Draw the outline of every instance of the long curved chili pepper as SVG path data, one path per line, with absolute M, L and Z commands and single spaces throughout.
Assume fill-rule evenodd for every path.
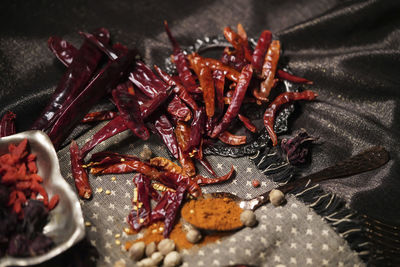
M 241 114 L 238 114 L 238 116 L 239 120 L 243 123 L 246 128 L 252 132 L 255 133 L 257 132 L 257 128 L 256 127 L 250 120 L 250 119 Z
M 252 58 L 253 52 L 249 45 L 248 40 L 247 34 L 243 26 L 239 23 L 237 26 L 237 32 L 240 37 L 241 37 L 245 53 L 245 57 L 248 62 L 251 62 Z
M 139 104 L 135 96 L 131 94 L 127 91 L 121 87 L 113 90 L 112 93 L 113 100 L 119 111 L 120 115 L 124 120 L 124 124 L 129 127 L 129 128 L 135 135 L 144 140 L 147 140 L 150 136 L 149 132 L 144 124 L 140 109 Z
M 176 190 L 179 187 L 185 187 L 190 194 L 195 197 L 201 196 L 202 192 L 200 187 L 195 180 L 187 176 L 182 174 L 178 174 L 170 172 L 163 172 L 156 180 L 160 181 L 162 183 L 168 187 Z
M 212 138 L 216 138 L 217 136 L 228 128 L 232 121 L 237 115 L 242 104 L 244 98 L 253 73 L 251 65 L 246 65 L 243 69 L 240 75 L 239 80 L 235 89 L 232 97 L 232 101 L 222 119 L 220 123 L 216 126 L 215 126 L 213 131 L 211 135 Z
M 181 81 L 184 86 L 189 92 L 193 93 L 197 92 L 197 86 L 196 81 L 194 76 L 191 72 L 189 68 L 189 65 L 185 55 L 179 45 L 175 38 L 173 36 L 169 28 L 167 21 L 164 21 L 164 24 L 165 30 L 171 43 L 173 47 L 173 60 L 178 72 L 180 81 Z
M 65 40 L 62 39 L 56 36 L 53 36 L 48 39 L 48 46 L 49 48 L 53 53 L 60 61 L 62 63 L 67 67 L 71 64 L 74 58 L 78 53 L 78 49 L 77 49 L 71 44 Z
M 192 114 L 190 110 L 182 101 L 177 95 L 175 95 L 168 105 L 167 108 L 168 113 L 172 116 L 178 120 L 187 121 L 188 121 L 192 118 Z
M 245 136 L 241 136 L 235 135 L 227 131 L 225 131 L 218 136 L 219 140 L 220 140 L 224 143 L 235 146 L 238 145 L 242 145 L 246 143 L 247 139 L 247 137 Z
M 129 76 L 129 80 L 147 96 L 152 99 L 156 97 L 160 92 L 166 92 L 169 86 L 157 77 L 150 68 L 141 61 L 137 61 L 136 64 L 135 69 L 131 72 Z
M 105 111 L 99 111 L 87 113 L 81 122 L 83 123 L 87 123 L 103 121 L 114 119 L 117 115 L 118 117 L 118 112 L 107 110 L 103 110 Z
M 174 173 L 181 174 L 182 172 L 182 168 L 178 165 L 170 160 L 166 158 L 160 157 L 155 157 L 151 159 L 150 160 L 150 164 L 153 166 L 157 167 L 162 168 L 162 170 Z
M 165 115 L 161 115 L 155 122 L 154 125 L 156 129 L 163 141 L 166 146 L 173 156 L 177 159 L 179 158 L 178 144 L 174 133 L 174 129 L 171 123 Z
M 207 66 L 211 69 L 214 70 L 218 70 L 223 71 L 228 79 L 234 82 L 238 82 L 239 77 L 241 73 L 237 71 L 231 67 L 223 64 L 220 60 L 211 58 L 205 58 L 196 53 L 193 53 L 189 55 L 188 56 L 189 61 L 190 61 L 197 57 Z
M 89 164 L 85 164 L 84 167 L 101 166 L 106 166 L 117 163 L 124 162 L 124 161 L 141 160 L 137 157 L 132 155 L 121 154 L 113 152 L 106 151 L 103 151 L 92 154 L 92 155 L 89 161 L 90 162 Z
M 103 166 L 99 166 L 94 164 L 91 168 L 90 173 L 94 175 L 115 174 L 127 173 L 138 172 L 147 176 L 153 179 L 158 178 L 162 173 L 147 163 L 143 162 L 139 160 L 127 160 L 121 162 Z
M 189 152 L 191 150 L 195 148 L 200 144 L 202 135 L 205 127 L 206 119 L 204 108 L 202 108 L 195 111 L 193 119 L 191 123 L 190 137 L 188 147 L 187 145 L 186 150 L 185 152 Z
M 168 202 L 169 205 L 166 207 L 166 211 L 164 223 L 164 228 L 163 235 L 166 239 L 167 238 L 172 230 L 178 215 L 179 209 L 186 194 L 186 187 L 181 186 L 176 189 L 176 192 L 172 193 L 170 198 Z
M 276 82 L 275 78 L 275 74 L 280 54 L 280 42 L 277 40 L 273 40 L 269 47 L 263 64 L 261 76 L 265 80 L 261 82 L 259 91 L 255 90 L 253 94 L 258 100 L 263 101 L 268 101 L 268 97 L 272 88 L 273 88 Z
M 201 158 L 197 158 L 196 156 L 196 160 L 198 160 L 200 164 L 204 167 L 206 171 L 215 177 L 217 176 L 214 170 L 209 162 L 205 157 Z
M 200 175 L 197 175 L 194 179 L 198 185 L 214 184 L 223 182 L 229 180 L 233 175 L 235 170 L 233 166 L 232 166 L 230 171 L 226 174 L 220 177 L 216 178 L 210 178 L 204 177 Z
M 313 100 L 318 95 L 311 90 L 307 90 L 302 92 L 286 92 L 282 93 L 275 98 L 274 101 L 270 103 L 264 114 L 263 121 L 264 119 L 264 124 L 274 146 L 276 146 L 278 142 L 276 134 L 274 130 L 274 126 L 275 116 L 277 111 L 282 105 L 292 101 L 301 100 Z
M 223 71 L 218 70 L 214 70 L 216 71 L 213 71 L 213 75 L 215 90 L 216 105 L 216 109 L 218 114 L 221 115 L 223 114 L 224 106 L 224 99 L 223 101 L 224 95 L 225 79 L 225 75 Z
M 194 176 L 196 172 L 195 167 L 193 161 L 187 152 L 190 147 L 190 141 L 191 131 L 190 127 L 186 124 L 182 122 L 178 122 L 175 129 L 175 135 L 178 143 L 179 151 L 179 160 L 181 165 L 183 169 L 183 174 L 190 177 Z
M 142 174 L 138 174 L 133 177 L 133 182 L 135 185 L 135 196 L 131 203 L 135 206 L 131 211 L 128 216 L 128 222 L 133 229 L 137 231 L 143 227 L 148 225 L 151 221 L 151 212 L 150 195 L 149 188 L 151 188 L 150 183 L 150 179 Z
M 277 74 L 278 78 L 282 79 L 296 83 L 313 84 L 313 82 L 304 78 L 293 75 L 283 70 L 278 69 Z
M 89 41 L 85 40 L 72 62 L 69 66 L 54 92 L 48 105 L 44 109 L 41 114 L 33 124 L 31 129 L 36 130 L 41 130 L 45 131 L 51 127 L 61 115 L 63 111 L 81 92 L 85 87 L 91 78 L 99 63 L 102 56 L 102 53 Z M 102 42 L 108 42 L 109 39 L 103 38 L 105 29 L 101 29 L 97 31 L 96 36 L 100 38 Z
M 128 68 L 134 60 L 136 53 L 135 51 L 129 51 L 128 54 L 122 56 L 115 60 L 108 63 L 97 76 L 93 78 L 83 91 L 65 108 L 51 128 L 48 135 L 57 149 L 59 147 L 76 124 L 81 120 L 91 107 L 99 101 L 104 95 L 115 87 L 128 70 Z
M 177 81 L 171 76 L 167 73 L 160 69 L 158 66 L 154 65 L 154 70 L 155 68 L 156 72 L 163 80 L 165 82 L 170 86 L 175 86 L 174 91 L 181 99 L 183 101 L 194 111 L 198 109 L 197 103 L 194 100 L 183 85 L 179 82 Z
M 0 137 L 3 137 L 15 134 L 16 133 L 16 129 L 15 124 L 16 114 L 10 111 L 7 112 L 7 113 L 2 116 L 0 123 Z
M 251 60 L 251 51 L 249 51 L 248 46 L 246 48 L 246 45 L 245 40 L 242 39 L 240 35 L 235 32 L 229 27 L 225 27 L 224 30 L 224 35 L 227 41 L 232 44 L 236 52 L 236 55 L 241 58 L 238 60 L 245 61 L 247 60 L 249 63 Z
M 245 59 L 243 51 L 233 50 L 232 52 L 229 47 L 226 47 L 223 52 L 221 59 L 221 62 L 226 65 L 229 66 L 238 71 L 242 71 L 241 70 L 244 66 L 248 64 L 248 61 Z
M 82 166 L 81 158 L 79 148 L 76 142 L 73 140 L 70 145 L 71 168 L 72 173 L 78 193 L 79 196 L 85 199 L 89 199 L 90 198 L 92 194 L 92 190 L 89 182 L 89 178 L 87 173 L 86 171 Z
M 118 58 L 120 55 L 113 50 L 111 46 L 107 43 L 105 42 L 103 42 L 98 38 L 92 34 L 84 32 L 79 32 L 79 34 L 86 38 L 89 41 L 94 45 L 101 51 L 106 54 L 106 55 L 110 60 L 114 60 Z M 109 35 L 108 38 L 109 40 Z
M 261 34 L 259 38 L 256 46 L 253 53 L 251 63 L 255 72 L 257 73 L 261 73 L 263 61 L 266 53 L 270 45 L 272 38 L 272 34 L 269 30 L 264 30 Z

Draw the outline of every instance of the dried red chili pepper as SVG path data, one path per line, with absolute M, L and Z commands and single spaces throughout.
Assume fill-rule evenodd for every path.
M 158 75 L 162 78 L 164 82 L 171 86 L 175 86 L 174 91 L 181 99 L 183 101 L 194 111 L 198 109 L 198 107 L 195 101 L 194 100 L 183 85 L 171 76 L 165 72 L 161 70 L 158 66 L 154 65 L 154 67 Z
M 108 42 L 103 42 L 101 39 L 105 37 L 108 41 L 110 38 L 108 30 L 107 32 L 107 36 L 103 36 L 102 38 L 98 38 L 98 37 L 92 34 L 80 31 L 79 34 L 81 35 L 95 46 L 107 56 L 110 60 L 114 60 L 118 58 L 121 55 L 117 53 L 121 51 L 118 50 L 116 51 L 108 44 Z
M 261 75 L 264 80 L 260 85 L 260 90 L 254 90 L 253 95 L 260 101 L 268 101 L 268 97 L 272 88 L 273 88 L 276 82 L 275 78 L 275 74 L 280 54 L 280 42 L 277 40 L 273 40 L 269 47 L 263 63 L 262 71 Z
M 182 101 L 176 94 L 167 106 L 167 111 L 175 118 L 178 120 L 187 121 L 189 121 L 192 117 L 191 111 L 190 110 Z
M 238 116 L 239 120 L 243 123 L 246 128 L 252 132 L 255 133 L 257 132 L 257 128 L 256 127 L 250 120 L 250 119 L 241 114 L 238 114 Z
M 179 158 L 178 144 L 174 133 L 174 129 L 172 125 L 168 119 L 165 115 L 161 115 L 155 122 L 155 127 L 158 133 L 162 139 L 164 143 L 173 156 L 177 159 Z
M 130 65 L 134 60 L 137 52 L 131 51 L 129 53 L 115 60 L 108 63 L 100 72 L 97 76 L 93 78 L 83 91 L 65 108 L 51 128 L 48 134 L 56 148 L 59 147 L 76 124 L 76 123 L 80 121 L 92 106 L 98 102 L 105 94 L 115 88 L 121 77 L 125 75 Z
M 122 154 L 107 151 L 103 151 L 101 152 L 93 153 L 89 161 L 90 163 L 85 165 L 84 168 L 94 166 L 100 165 L 98 166 L 105 166 L 121 162 L 135 160 L 141 160 L 137 157 L 132 155 Z
M 16 132 L 15 122 L 16 116 L 17 115 L 10 111 L 9 111 L 1 118 L 0 125 L 0 138 L 3 137 L 15 134 Z
M 90 186 L 89 179 L 88 175 L 85 169 L 83 168 L 79 148 L 76 142 L 73 140 L 70 145 L 71 168 L 71 171 L 74 179 L 75 185 L 78 191 L 78 195 L 83 198 L 85 199 L 89 199 L 92 195 L 92 190 Z
M 91 78 L 99 63 L 102 56 L 102 53 L 89 41 L 85 40 L 75 56 L 74 59 L 63 76 L 54 92 L 48 105 L 44 109 L 41 114 L 33 124 L 31 129 L 42 130 L 46 130 L 51 127 L 60 116 L 62 112 L 81 92 L 85 87 Z M 96 37 L 100 38 L 102 42 L 108 42 L 110 38 L 105 38 L 104 33 L 105 29 L 100 29 L 95 33 Z
M 252 57 L 252 53 L 249 49 L 248 44 L 246 46 L 247 40 L 247 36 L 245 40 L 238 34 L 235 32 L 229 27 L 225 27 L 224 30 L 224 35 L 226 39 L 229 43 L 231 43 L 235 50 L 242 54 L 243 54 L 243 59 L 248 61 L 249 62 L 251 61 Z M 241 33 L 247 34 L 244 31 L 243 27 L 241 29 L 243 30 Z
M 119 111 L 120 115 L 124 120 L 124 124 L 129 127 L 129 128 L 135 135 L 144 140 L 147 140 L 150 136 L 148 129 L 145 127 L 138 102 L 135 96 L 131 94 L 127 91 L 121 87 L 113 90 L 112 93 L 113 100 Z
M 153 99 L 161 92 L 166 92 L 168 88 L 168 85 L 158 78 L 149 67 L 142 62 L 137 60 L 134 71 L 131 72 L 129 76 L 129 80 L 148 97 Z
M 248 40 L 247 34 L 243 26 L 239 23 L 237 26 L 237 32 L 240 37 L 241 37 L 245 53 L 245 58 L 246 56 L 247 61 L 251 62 L 252 60 L 253 51 L 252 50 L 249 45 Z
M 163 235 L 166 239 L 167 238 L 172 230 L 174 225 L 177 218 L 178 212 L 186 193 L 186 187 L 180 186 L 176 189 L 176 192 L 169 194 L 169 199 L 168 204 L 165 210 L 166 210 L 164 224 L 164 228 Z
M 307 90 L 302 92 L 286 92 L 282 93 L 275 98 L 273 102 L 270 103 L 264 114 L 264 124 L 274 146 L 276 146 L 278 142 L 276 134 L 274 130 L 274 126 L 275 116 L 277 111 L 282 105 L 292 101 L 301 100 L 312 100 L 318 95 L 311 90 Z
M 179 151 L 179 160 L 181 165 L 183 169 L 183 174 L 190 177 L 194 176 L 196 172 L 195 170 L 195 166 L 187 151 L 189 150 L 190 146 L 190 141 L 191 131 L 190 127 L 186 124 L 182 122 L 178 122 L 175 129 L 175 135 L 178 143 Z
M 238 82 L 233 95 L 231 104 L 229 106 L 221 121 L 218 125 L 214 127 L 214 129 L 211 135 L 212 138 L 216 138 L 220 133 L 224 131 L 228 128 L 232 121 L 237 115 L 241 106 L 249 84 L 252 76 L 253 71 L 252 70 L 251 65 L 246 65 L 243 69 L 240 75 L 239 82 Z
M 248 61 L 245 59 L 243 51 L 233 50 L 233 51 L 228 47 L 227 46 L 224 50 L 221 58 L 221 62 L 225 65 L 229 66 L 238 71 L 242 71 L 241 70 L 244 66 L 248 64 Z
M 236 146 L 237 145 L 241 145 L 246 143 L 247 138 L 246 136 L 242 136 L 234 135 L 228 132 L 229 131 L 224 131 L 226 132 L 221 133 L 218 137 L 222 142 L 227 144 Z
M 199 109 L 194 112 L 194 117 L 191 123 L 191 128 L 190 132 L 189 143 L 187 147 L 185 152 L 188 152 L 192 150 L 197 147 L 200 143 L 202 134 L 203 134 L 204 129 L 206 121 L 206 118 L 204 108 Z
M 251 62 L 254 70 L 257 73 L 261 73 L 263 61 L 266 53 L 270 45 L 272 38 L 272 34 L 270 31 L 266 30 L 261 33 L 256 46 L 253 53 Z
M 213 76 L 215 89 L 216 105 L 217 114 L 222 115 L 224 108 L 224 99 L 223 101 L 224 96 L 225 78 L 225 74 L 224 72 L 219 70 L 215 70 L 214 72 L 213 70 Z
M 304 78 L 293 75 L 283 70 L 278 70 L 277 73 L 278 78 L 290 81 L 296 83 L 313 84 L 313 82 Z
M 87 113 L 81 122 L 83 123 L 87 123 L 96 122 L 114 119 L 117 115 L 118 117 L 118 113 L 114 111 L 104 110 L 105 111 L 100 111 Z
M 150 194 L 149 190 L 150 186 L 150 179 L 144 175 L 140 174 L 134 175 L 133 182 L 137 188 L 135 188 L 136 194 L 136 199 L 132 200 L 134 207 L 131 211 L 128 216 L 128 222 L 133 229 L 137 231 L 143 227 L 148 225 L 151 221 L 151 212 L 150 197 L 149 199 Z
M 177 42 L 171 33 L 170 29 L 169 29 L 167 21 L 164 21 L 165 30 L 171 43 L 173 47 L 173 61 L 176 66 L 179 76 L 179 78 L 183 85 L 189 92 L 193 93 L 197 93 L 198 91 L 196 81 L 194 76 L 191 72 L 189 68 L 189 65 L 185 55 Z
M 166 158 L 160 157 L 155 157 L 151 159 L 150 160 L 150 164 L 153 166 L 157 167 L 162 168 L 162 170 L 174 173 L 181 174 L 182 172 L 182 168 L 178 165 L 170 160 Z
M 59 200 L 59 195 L 54 195 L 49 202 L 48 207 L 49 211 L 50 210 L 54 209 L 57 204 L 58 204 Z
M 157 169 L 153 167 L 149 164 L 138 160 L 127 160 L 118 163 L 110 164 L 102 164 L 104 165 L 93 164 L 93 167 L 91 167 L 90 173 L 94 175 L 115 174 L 127 173 L 138 172 L 150 177 L 151 178 L 158 178 L 161 174 Z
M 71 64 L 74 58 L 78 53 L 78 49 L 76 49 L 73 45 L 66 41 L 56 36 L 53 36 L 48 39 L 48 46 L 49 48 L 53 53 L 60 61 L 62 63 L 67 67 Z
M 220 177 L 216 178 L 210 178 L 204 177 L 200 175 L 197 175 L 194 179 L 198 185 L 214 184 L 223 182 L 229 180 L 233 175 L 235 170 L 233 166 L 232 166 L 230 171 L 226 174 Z

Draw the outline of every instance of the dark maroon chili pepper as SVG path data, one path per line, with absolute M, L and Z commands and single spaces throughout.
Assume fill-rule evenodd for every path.
M 215 126 L 218 121 L 217 122 L 217 117 L 208 118 L 208 116 L 206 122 L 205 127 L 205 131 L 208 136 L 211 136 L 212 132 L 213 131 Z
M 150 68 L 141 61 L 137 61 L 136 64 L 135 69 L 130 73 L 129 78 L 130 81 L 147 96 L 150 98 L 153 98 L 161 92 L 166 92 L 169 86 L 157 77 Z
M 160 92 L 155 98 L 144 101 L 143 104 L 140 105 L 141 113 L 141 114 L 144 119 L 151 115 L 154 111 L 166 101 L 171 91 L 166 91 L 168 92 Z
M 229 66 L 238 71 L 242 71 L 241 70 L 244 66 L 248 64 L 248 62 L 245 58 L 243 51 L 240 51 L 236 50 L 232 51 L 227 47 L 226 47 L 223 52 L 223 54 L 221 58 L 221 62 L 224 64 Z
M 252 58 L 253 52 L 249 45 L 248 40 L 247 34 L 242 25 L 242 24 L 239 23 L 237 26 L 237 32 L 240 37 L 241 37 L 243 46 L 244 48 L 245 53 L 245 57 L 248 62 L 251 62 Z
M 222 133 L 218 136 L 218 137 L 222 142 L 233 146 L 242 145 L 246 143 L 247 137 L 245 136 L 240 136 L 229 133 L 231 132 L 226 131 Z
M 166 208 L 166 210 L 164 222 L 164 230 L 163 235 L 166 239 L 168 237 L 174 226 L 177 219 L 177 216 L 183 200 L 185 198 L 186 192 L 186 187 L 181 186 L 176 189 L 176 192 L 169 194 L 169 198 L 168 205 Z
M 91 107 L 116 86 L 120 80 L 126 73 L 129 67 L 134 60 L 136 53 L 137 52 L 131 51 L 126 55 L 122 56 L 115 60 L 108 63 L 100 72 L 72 102 L 63 111 L 57 120 L 53 125 L 48 134 L 55 147 L 58 148 L 62 143 L 76 124 L 81 120 Z
M 0 122 L 0 137 L 3 137 L 15 134 L 16 132 L 15 122 L 16 116 L 17 115 L 10 111 L 8 111 L 2 118 Z
M 132 200 L 134 207 L 131 211 L 128 216 L 128 222 L 133 229 L 137 231 L 143 227 L 148 225 L 151 221 L 151 210 L 149 188 L 151 187 L 150 183 L 150 179 L 144 175 L 140 174 L 134 175 L 133 182 L 136 187 L 135 189 L 137 193 L 135 194 L 137 199 Z
M 165 30 L 171 43 L 173 47 L 173 59 L 174 63 L 176 66 L 179 76 L 179 78 L 183 85 L 188 91 L 192 93 L 196 93 L 198 91 L 196 81 L 194 76 L 190 70 L 189 68 L 189 64 L 184 53 L 183 52 L 178 43 L 175 39 L 171 33 L 170 29 L 169 29 L 167 21 L 164 21 Z
M 65 40 L 62 39 L 56 36 L 53 36 L 48 39 L 48 46 L 49 48 L 53 53 L 60 61 L 62 63 L 67 67 L 71 64 L 74 58 L 78 53 L 78 49 L 77 49 L 71 44 Z
M 209 178 L 198 175 L 197 176 L 192 179 L 195 180 L 198 185 L 214 184 L 223 182 L 229 180 L 233 175 L 235 170 L 233 166 L 232 166 L 230 171 L 226 174 L 223 176 L 216 178 Z
M 228 108 L 221 121 L 214 129 L 211 135 L 212 138 L 215 138 L 229 127 L 232 121 L 238 114 L 244 98 L 253 73 L 251 65 L 246 65 L 243 69 L 240 75 L 239 80 L 233 94 L 231 103 Z
M 262 66 L 266 52 L 268 49 L 272 39 L 272 34 L 270 31 L 266 30 L 261 33 L 256 46 L 253 53 L 251 63 L 255 72 L 259 74 L 260 73 L 261 73 Z
M 282 93 L 275 98 L 273 102 L 270 103 L 264 114 L 264 124 L 274 146 L 276 146 L 278 142 L 276 134 L 274 130 L 274 126 L 275 116 L 278 109 L 283 105 L 292 101 L 301 100 L 313 100 L 318 95 L 311 90 L 307 90 L 302 92 L 286 92 Z
M 33 124 L 31 129 L 44 131 L 50 128 L 54 124 L 61 114 L 64 109 L 78 96 L 85 87 L 91 78 L 99 63 L 103 53 L 90 43 L 91 42 L 85 40 L 74 58 L 74 59 L 57 86 L 48 105 L 44 109 L 39 117 Z M 96 32 L 97 37 L 104 36 L 104 29 L 101 29 Z M 108 42 L 108 38 L 102 38 L 101 41 Z
M 89 161 L 91 163 L 84 166 L 87 166 L 85 167 L 97 166 L 108 165 L 118 163 L 125 161 L 140 160 L 138 157 L 131 155 L 120 154 L 118 153 L 106 151 L 102 151 L 102 152 L 93 153 Z
M 247 59 L 250 63 L 251 59 L 251 51 L 249 51 L 246 47 L 246 45 L 245 40 L 242 39 L 240 35 L 239 35 L 235 32 L 229 27 L 225 27 L 224 30 L 224 35 L 227 41 L 231 43 L 234 48 L 237 52 L 238 54 L 242 54 L 243 59 L 245 60 Z
M 196 160 L 198 160 L 200 164 L 204 167 L 206 171 L 215 177 L 217 176 L 211 165 L 208 160 L 205 157 L 201 158 L 197 158 L 196 156 Z
M 238 114 L 238 116 L 239 120 L 243 123 L 246 128 L 252 132 L 255 133 L 257 132 L 257 128 L 256 127 L 250 120 L 250 119 L 241 114 Z
M 158 170 L 147 163 L 139 160 L 125 160 L 127 161 L 122 161 L 118 163 L 110 164 L 105 164 L 101 165 L 91 164 L 92 165 L 90 173 L 94 175 L 114 174 L 131 173 L 136 172 L 141 173 L 153 179 L 159 178 L 161 174 Z
M 164 143 L 173 156 L 177 159 L 179 158 L 178 144 L 174 133 L 174 129 L 172 125 L 168 119 L 165 115 L 161 115 L 155 122 L 155 127 L 158 133 L 162 139 Z
M 181 83 L 177 81 L 171 76 L 165 72 L 161 70 L 158 66 L 155 65 L 154 67 L 157 73 L 163 80 L 165 82 L 170 86 L 175 86 L 174 91 L 181 99 L 183 101 L 194 111 L 198 109 L 198 107 L 196 103 L 189 93 L 188 93 L 186 89 Z
M 85 115 L 81 122 L 83 123 L 87 123 L 103 121 L 114 119 L 117 115 L 118 117 L 118 113 L 114 111 L 105 110 L 103 111 L 91 112 Z
M 293 75 L 283 70 L 278 69 L 277 74 L 278 78 L 282 79 L 296 83 L 309 84 L 313 84 L 313 82 L 304 78 Z
M 168 113 L 170 114 L 178 120 L 187 121 L 188 121 L 192 118 L 192 114 L 190 110 L 182 101 L 177 95 L 175 95 L 168 105 L 167 108 Z
M 191 127 L 189 143 L 187 147 L 185 152 L 189 152 L 194 149 L 197 148 L 201 141 L 202 134 L 203 134 L 206 122 L 206 116 L 204 108 L 202 108 L 195 111 L 193 119 L 191 123 Z
M 88 174 L 82 165 L 80 152 L 77 143 L 73 140 L 70 145 L 71 168 L 71 170 L 75 183 L 75 185 L 78 191 L 78 194 L 81 198 L 88 199 L 90 198 L 92 194 L 92 190 L 90 186 Z
M 202 194 L 200 186 L 197 184 L 195 180 L 185 175 L 176 173 L 168 172 L 164 172 L 156 179 L 159 181 L 163 184 L 168 187 L 176 190 L 179 187 L 185 187 L 190 194 L 195 197 L 201 196 Z
M 158 221 L 164 219 L 166 214 L 166 210 L 167 204 L 168 204 L 172 194 L 174 194 L 175 193 L 171 191 L 167 191 L 165 192 L 164 192 L 161 198 L 157 203 L 157 204 L 153 209 L 151 213 L 151 218 L 152 222 Z
M 214 84 L 215 88 L 216 104 L 216 109 L 218 114 L 222 115 L 223 114 L 224 106 L 224 94 L 225 80 L 225 76 L 224 72 L 219 70 L 215 70 L 213 73 Z
M 125 125 L 123 117 L 117 116 L 109 122 L 102 128 L 92 136 L 92 137 L 89 141 L 85 143 L 81 150 L 81 154 L 82 160 L 95 146 L 111 137 L 128 129 L 127 125 Z
M 110 60 L 114 60 L 118 58 L 120 55 L 117 54 L 108 44 L 108 43 L 103 42 L 98 38 L 94 35 L 89 33 L 83 32 L 78 32 L 100 50 L 107 55 L 107 56 Z
M 129 127 L 129 128 L 135 135 L 144 140 L 147 140 L 150 136 L 148 129 L 145 127 L 138 102 L 135 96 L 129 93 L 125 88 L 118 87 L 112 91 L 112 95 L 114 102 L 118 109 L 121 117 L 124 119 L 124 124 Z

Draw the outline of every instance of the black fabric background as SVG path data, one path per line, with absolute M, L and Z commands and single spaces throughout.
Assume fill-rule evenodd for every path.
M 140 51 L 146 63 L 163 65 L 164 59 L 171 51 L 162 23 L 166 19 L 179 42 L 183 45 L 191 45 L 196 38 L 221 34 L 224 27 L 242 23 L 249 35 L 257 38 L 263 29 L 269 29 L 282 40 L 284 59 L 294 73 L 314 81 L 314 85 L 309 87 L 319 93 L 318 101 L 297 105 L 289 127 L 292 131 L 301 128 L 320 138 L 319 145 L 314 147 L 312 164 L 303 170 L 304 174 L 320 169 L 378 143 L 390 151 L 392 160 L 384 168 L 348 179 L 325 182 L 322 187 L 343 197 L 353 209 L 390 222 L 400 223 L 400 172 L 399 168 L 400 100 L 399 78 L 400 64 L 400 1 L 341 1 L 327 0 L 229 1 L 43 1 L 1 1 L 0 6 L 0 115 L 10 109 L 18 115 L 17 126 L 19 131 L 27 130 L 46 103 L 64 71 L 64 67 L 58 62 L 47 48 L 47 38 L 52 35 L 58 35 L 78 46 L 81 42 L 78 30 L 90 30 L 101 26 L 109 29 L 114 42 L 121 42 Z

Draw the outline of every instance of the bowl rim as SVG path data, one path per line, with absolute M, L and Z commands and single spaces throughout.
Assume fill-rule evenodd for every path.
M 0 259 L 0 267 L 12 265 L 17 266 L 25 266 L 42 263 L 60 254 L 68 249 L 81 240 L 82 240 L 85 235 L 84 222 L 82 211 L 79 200 L 76 194 L 61 174 L 58 156 L 50 139 L 43 131 L 37 130 L 31 130 L 0 138 L 0 145 L 19 142 L 26 138 L 30 141 L 34 141 L 36 147 L 44 151 L 50 160 L 50 175 L 52 178 L 52 185 L 64 191 L 68 201 L 71 205 L 71 212 L 75 225 L 74 233 L 65 241 L 57 245 L 46 253 L 38 256 L 30 257 L 13 257 L 7 256 Z

